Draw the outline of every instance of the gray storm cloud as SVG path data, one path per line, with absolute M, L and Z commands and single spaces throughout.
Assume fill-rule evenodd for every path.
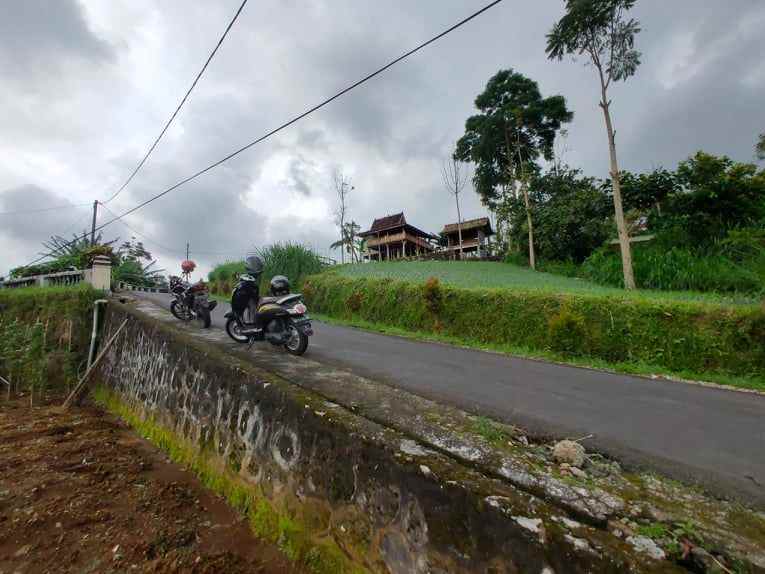
M 563 94 L 576 117 L 569 130 L 567 161 L 594 176 L 606 175 L 607 150 L 593 71 L 576 62 L 549 62 L 544 55 L 545 34 L 562 12 L 562 2 L 531 3 L 504 2 L 480 18 L 294 126 L 127 218 L 128 225 L 152 238 L 147 243 L 164 267 L 174 268 L 187 241 L 197 250 L 203 269 L 254 244 L 288 240 L 303 241 L 324 250 L 334 240 L 332 170 L 341 165 L 356 187 L 350 198 L 351 217 L 365 228 L 373 217 L 404 210 L 410 222 L 434 232 L 456 215 L 440 180 L 440 162 L 447 157 L 488 78 L 500 68 L 512 68 L 538 81 L 543 94 Z M 131 172 L 188 86 L 239 3 L 235 0 L 213 3 L 48 1 L 9 3 L 0 22 L 0 71 L 5 79 L 0 104 L 0 212 L 18 204 L 20 188 L 28 205 L 84 203 L 109 196 Z M 424 1 L 316 0 L 308 3 L 250 2 L 174 124 L 132 185 L 108 207 L 117 212 L 131 207 L 292 117 L 481 6 L 482 2 L 457 0 Z M 765 4 L 750 0 L 722 3 L 679 0 L 669 3 L 641 1 L 633 12 L 644 28 L 637 40 L 644 62 L 635 78 L 612 89 L 619 152 L 625 168 L 640 171 L 660 165 L 671 167 L 700 148 L 750 162 L 756 134 L 765 129 L 765 68 L 760 57 L 765 51 Z M 88 217 L 85 209 L 0 220 L 0 273 L 35 256 L 44 238 Z M 467 191 L 463 213 L 466 218 L 484 214 L 477 196 Z M 104 232 L 124 237 L 132 233 L 119 223 Z

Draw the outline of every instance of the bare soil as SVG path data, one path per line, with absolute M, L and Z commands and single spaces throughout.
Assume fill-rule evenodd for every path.
M 280 573 L 301 572 L 276 547 L 254 537 L 244 519 L 203 486 L 192 473 L 169 461 L 160 450 L 138 436 L 121 421 L 91 404 L 62 413 L 58 409 L 64 397 L 54 396 L 30 409 L 28 396 L 7 401 L 0 398 L 0 574 L 62 572 L 239 573 Z

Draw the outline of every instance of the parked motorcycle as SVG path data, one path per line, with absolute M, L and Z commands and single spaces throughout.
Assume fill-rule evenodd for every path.
M 258 341 L 267 341 L 275 346 L 282 346 L 292 355 L 302 355 L 308 347 L 308 337 L 313 335 L 311 321 L 301 294 L 291 294 L 289 280 L 283 276 L 274 276 L 270 283 L 269 296 L 260 298 L 259 293 L 259 286 L 263 265 L 259 257 L 255 256 L 246 259 L 248 273 L 241 275 L 231 297 L 231 311 L 225 315 L 226 321 L 226 332 L 235 342 L 253 344 Z
M 183 321 L 198 320 L 203 328 L 209 328 L 211 324 L 211 313 L 217 305 L 217 301 L 210 301 L 208 287 L 202 280 L 192 285 L 176 276 L 171 276 L 169 284 L 170 291 L 174 298 L 170 305 L 170 310 L 175 317 Z

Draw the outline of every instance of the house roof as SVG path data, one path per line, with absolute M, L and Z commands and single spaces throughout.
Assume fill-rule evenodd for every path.
M 475 228 L 484 228 L 487 235 L 493 235 L 494 233 L 491 227 L 490 221 L 488 217 L 484 217 L 462 221 L 461 226 L 463 231 Z M 443 234 L 458 233 L 458 223 L 451 223 L 445 225 L 441 233 Z
M 406 225 L 406 221 L 403 211 L 401 213 L 390 215 L 380 218 L 375 218 L 369 231 L 372 232 L 376 232 L 381 231 L 395 227 Z
M 434 239 L 438 238 L 431 234 L 421 230 L 407 223 L 403 212 L 374 219 L 372 225 L 369 230 L 357 234 L 362 237 L 371 235 L 400 227 L 407 229 L 417 235 Z

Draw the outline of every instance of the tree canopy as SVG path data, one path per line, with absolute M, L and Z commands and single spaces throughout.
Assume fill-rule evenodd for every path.
M 625 80 L 634 74 L 640 63 L 640 52 L 634 48 L 635 35 L 640 31 L 639 23 L 634 19 L 625 19 L 623 14 L 634 6 L 636 0 L 566 0 L 566 14 L 556 23 L 547 37 L 547 54 L 550 59 L 560 59 L 569 54 L 579 55 L 586 54 L 602 74 L 601 81 L 606 89 L 611 81 Z
M 530 175 L 539 169 L 536 162 L 541 157 L 550 161 L 553 157 L 555 135 L 563 124 L 572 120 L 574 114 L 567 109 L 564 97 L 559 95 L 543 98 L 536 82 L 508 68 L 500 71 L 489 80 L 484 91 L 476 97 L 475 104 L 480 113 L 467 119 L 464 134 L 457 143 L 455 156 L 458 160 L 475 163 L 474 186 L 485 205 L 495 209 L 501 199 L 503 190 L 511 186 L 521 170 Z
M 564 166 L 534 177 L 530 185 L 532 215 L 536 231 L 535 240 L 539 256 L 545 261 L 568 261 L 581 262 L 613 235 L 612 229 L 613 225 L 609 217 L 611 210 L 610 201 L 599 181 L 594 178 L 584 177 L 580 171 Z M 505 207 L 513 242 L 525 249 L 527 238 L 525 231 L 526 219 L 525 207 L 522 200 L 513 198 L 506 202 Z

